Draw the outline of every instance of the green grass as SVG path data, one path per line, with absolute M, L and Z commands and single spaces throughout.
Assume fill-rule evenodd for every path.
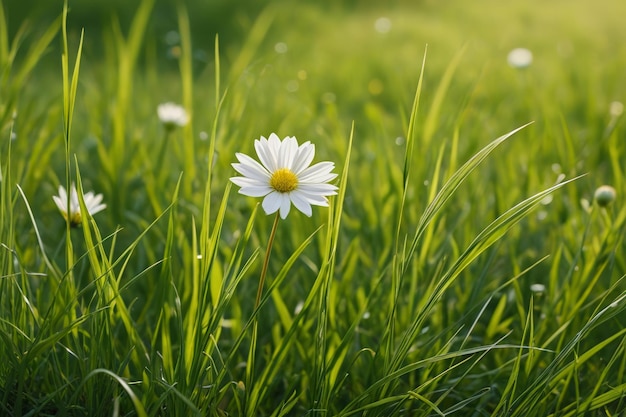
M 274 2 L 251 20 L 241 18 L 246 37 L 233 37 L 241 30 L 205 37 L 191 24 L 199 19 L 192 3 L 177 2 L 171 23 L 181 38 L 170 51 L 153 23 L 163 5 L 153 0 L 142 0 L 122 23 L 112 20 L 95 31 L 72 20 L 72 12 L 59 7 L 57 19 L 41 24 L 15 22 L 0 4 L 0 415 L 121 416 L 434 416 L 619 416 L 626 408 L 626 353 L 625 148 L 624 117 L 609 114 L 611 101 L 626 102 L 626 38 L 622 29 L 626 7 L 620 1 L 538 2 L 392 2 L 389 6 Z M 295 210 L 278 223 L 259 308 L 254 303 L 274 216 L 266 216 L 258 200 L 240 195 L 230 183 L 236 151 L 254 155 L 253 140 L 273 132 L 316 144 L 315 161 L 330 160 L 336 164 L 338 193 L 327 208 L 315 207 L 311 219 Z M 51 197 L 74 182 L 81 190 L 102 193 L 108 208 L 72 227 L 59 213 Z M 192 117 L 189 125 L 167 133 L 157 118 L 156 107 L 167 100 L 182 104 Z M 506 53 L 520 45 L 533 51 L 534 63 L 523 71 L 507 66 Z M 592 199 L 596 187 L 611 184 L 618 193 L 612 204 L 602 208 Z M 373 22 L 383 15 L 393 23 L 388 34 L 375 32 Z

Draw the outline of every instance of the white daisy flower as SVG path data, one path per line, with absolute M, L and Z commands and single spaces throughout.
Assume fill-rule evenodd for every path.
M 232 163 L 233 168 L 243 176 L 230 178 L 231 181 L 240 187 L 239 193 L 253 197 L 264 197 L 262 207 L 267 214 L 272 214 L 279 210 L 281 218 L 286 219 L 292 203 L 300 211 L 308 216 L 312 215 L 311 205 L 328 206 L 327 196 L 336 194 L 337 187 L 327 183 L 335 178 L 337 174 L 331 172 L 334 168 L 334 162 L 322 162 L 309 166 L 314 157 L 315 146 L 308 141 L 299 146 L 295 137 L 286 137 L 282 140 L 273 132 L 268 139 L 262 136 L 259 140 L 255 140 L 255 149 L 261 163 L 242 153 L 235 153 L 239 163 Z
M 53 196 L 54 201 L 64 218 L 69 220 L 72 226 L 76 226 L 80 225 L 82 220 L 79 201 L 76 187 L 73 183 L 70 191 L 69 210 L 67 206 L 68 200 L 67 192 L 61 184 L 59 187 L 59 192 L 58 196 Z M 102 194 L 96 194 L 91 191 L 83 195 L 84 202 L 89 214 L 93 215 L 101 211 L 106 208 L 106 204 L 102 204 L 101 202 L 103 198 Z
M 188 122 L 188 115 L 185 109 L 181 106 L 171 102 L 167 102 L 159 105 L 157 109 L 158 116 L 160 120 L 166 128 L 166 129 L 171 130 L 177 127 L 185 126 Z
M 537 283 L 530 285 L 530 287 L 531 291 L 535 293 L 544 293 L 546 289 L 545 285 Z
M 606 207 L 614 201 L 616 197 L 616 190 L 612 186 L 606 185 L 602 185 L 596 189 L 594 194 L 594 198 L 598 205 L 602 207 Z
M 514 68 L 524 68 L 528 67 L 532 64 L 533 60 L 533 56 L 532 52 L 528 49 L 524 48 L 515 48 L 508 53 L 507 60 L 510 66 Z

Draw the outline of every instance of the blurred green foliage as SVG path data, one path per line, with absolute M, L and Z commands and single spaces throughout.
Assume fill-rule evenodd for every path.
M 205 39 L 210 44 L 218 32 L 223 42 L 239 40 L 246 36 L 248 31 L 261 11 L 268 6 L 289 8 L 296 4 L 300 6 L 314 5 L 330 13 L 339 10 L 349 10 L 353 8 L 381 7 L 378 1 L 346 0 L 341 1 L 329 0 L 316 1 L 308 0 L 295 2 L 281 1 L 252 0 L 157 0 L 155 6 L 149 29 L 154 36 L 164 38 L 167 32 L 177 28 L 176 3 L 183 3 L 190 11 L 190 22 L 194 39 L 198 40 Z M 69 4 L 70 12 L 68 22 L 68 31 L 78 31 L 82 28 L 88 28 L 89 32 L 99 34 L 109 26 L 112 20 L 119 20 L 121 28 L 128 27 L 138 6 L 139 1 L 111 0 L 70 0 Z M 23 21 L 28 21 L 35 27 L 42 27 L 60 15 L 63 7 L 64 0 L 9 0 L 4 4 L 9 21 L 9 35 L 14 35 Z M 385 1 L 385 7 L 421 3 L 408 0 Z M 293 17 L 299 17 L 296 10 Z
M 248 28 L 265 5 L 265 1 L 235 1 L 219 0 L 215 1 L 183 0 L 187 8 L 192 11 L 190 18 L 193 38 L 201 44 L 211 45 L 216 34 L 220 34 L 223 44 L 244 38 Z M 77 34 L 84 28 L 86 35 L 86 46 L 90 49 L 101 50 L 106 42 L 104 38 L 106 31 L 110 29 L 112 22 L 124 31 L 129 27 L 139 5 L 139 1 L 109 0 L 69 0 L 68 32 Z M 31 0 L 17 1 L 11 0 L 4 3 L 8 22 L 8 31 L 11 39 L 23 24 L 35 29 L 45 27 L 62 13 L 64 0 Z M 154 6 L 146 36 L 162 44 L 172 40 L 168 33 L 177 29 L 176 1 L 166 0 L 157 0 Z M 58 48 L 59 44 L 52 45 Z

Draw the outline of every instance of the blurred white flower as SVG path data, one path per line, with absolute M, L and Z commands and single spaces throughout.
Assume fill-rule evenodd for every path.
M 188 122 L 188 115 L 185 109 L 181 106 L 171 102 L 167 102 L 159 105 L 157 109 L 158 116 L 161 121 L 167 130 L 172 130 L 177 127 L 185 126 Z
M 69 201 L 70 206 L 67 208 L 68 198 L 67 193 L 64 187 L 60 184 L 58 191 L 59 191 L 58 196 L 53 196 L 54 201 L 64 218 L 69 220 L 72 226 L 76 226 L 80 225 L 82 220 L 79 201 L 76 187 L 72 184 Z M 101 193 L 96 195 L 91 191 L 83 195 L 84 202 L 89 214 L 93 215 L 101 211 L 106 208 L 106 204 L 101 204 L 103 197 Z
M 334 168 L 334 162 L 321 162 L 309 167 L 314 157 L 315 146 L 308 141 L 299 146 L 295 137 L 286 137 L 282 140 L 273 132 L 268 139 L 262 136 L 259 140 L 255 140 L 255 149 L 261 163 L 242 153 L 235 153 L 239 163 L 232 163 L 233 168 L 243 176 L 229 178 L 240 187 L 239 193 L 253 197 L 264 197 L 262 207 L 267 214 L 272 214 L 280 210 L 280 217 L 286 219 L 292 203 L 300 211 L 308 216 L 312 215 L 311 205 L 328 206 L 327 196 L 336 194 L 337 187 L 327 183 L 338 176 L 331 172 Z
M 541 293 L 545 292 L 546 287 L 542 284 L 536 283 L 537 284 L 532 284 L 530 287 L 531 291 L 535 293 Z
M 531 51 L 525 48 L 515 48 L 508 53 L 507 60 L 509 65 L 514 68 L 525 68 L 531 65 L 533 60 L 533 56 Z
M 609 108 L 609 112 L 611 116 L 616 118 L 622 115 L 622 114 L 624 110 L 624 104 L 618 101 L 614 101 L 610 103 Z
M 375 30 L 379 33 L 383 34 L 387 33 L 391 30 L 392 24 L 391 20 L 389 18 L 385 17 L 380 17 L 375 21 L 374 26 Z
M 615 200 L 616 196 L 616 190 L 612 186 L 606 185 L 602 185 L 596 189 L 594 194 L 594 198 L 597 204 L 601 207 L 606 207 Z

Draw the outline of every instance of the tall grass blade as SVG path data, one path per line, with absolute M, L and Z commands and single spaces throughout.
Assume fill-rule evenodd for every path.
M 184 1 L 177 1 L 178 24 L 181 46 L 181 54 L 178 60 L 182 86 L 182 103 L 189 116 L 189 121 L 183 128 L 183 135 L 184 161 L 185 173 L 183 185 L 183 196 L 187 197 L 191 196 L 193 183 L 197 176 L 196 171 L 195 150 L 193 128 L 194 121 L 193 100 L 193 84 L 192 57 L 193 49 L 188 12 Z

